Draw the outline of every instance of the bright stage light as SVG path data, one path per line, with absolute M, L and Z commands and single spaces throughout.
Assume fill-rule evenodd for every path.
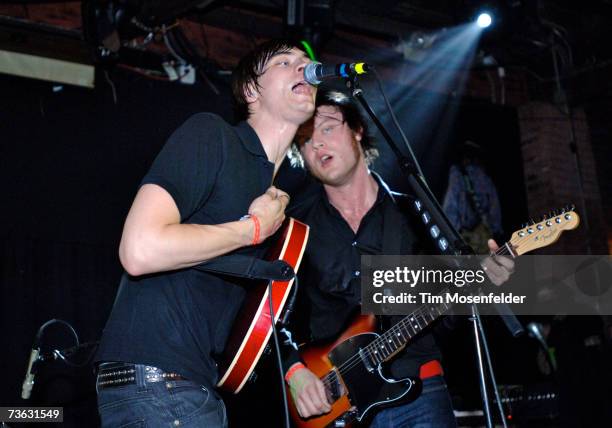
M 486 28 L 490 26 L 492 22 L 492 18 L 490 14 L 488 13 L 481 13 L 478 17 L 476 22 L 479 27 L 482 28 Z

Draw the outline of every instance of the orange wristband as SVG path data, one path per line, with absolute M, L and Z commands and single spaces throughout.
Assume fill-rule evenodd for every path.
M 253 220 L 254 224 L 254 233 L 253 240 L 250 245 L 255 245 L 259 244 L 260 234 L 260 223 L 258 217 L 255 215 L 250 215 L 250 218 Z
M 287 372 L 285 376 L 285 381 L 288 382 L 289 382 L 290 378 L 294 375 L 297 370 L 301 369 L 306 368 L 304 364 L 300 362 L 298 362 L 291 366 L 289 370 Z

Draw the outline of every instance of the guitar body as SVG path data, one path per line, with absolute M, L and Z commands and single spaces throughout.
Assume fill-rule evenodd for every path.
M 331 386 L 327 396 L 332 405 L 331 412 L 320 416 L 303 419 L 299 416 L 290 396 L 290 409 L 295 426 L 299 428 L 319 428 L 339 426 L 350 426 L 354 423 L 362 421 L 372 415 L 372 409 L 414 400 L 420 392 L 420 380 L 407 379 L 397 380 L 385 379 L 381 366 L 373 367 L 367 362 L 355 357 L 359 351 L 378 337 L 375 331 L 375 317 L 362 315 L 332 344 L 316 347 L 311 347 L 303 351 L 301 355 L 308 368 L 316 375 L 322 378 L 326 376 Z M 338 376 L 338 369 L 343 367 L 350 368 Z M 331 372 L 332 376 L 327 375 Z
M 272 327 L 269 300 L 269 290 L 272 289 L 272 298 L 275 322 L 279 319 L 287 299 L 291 293 L 294 280 L 289 281 L 273 281 L 270 288 L 267 281 L 261 281 L 248 287 L 244 303 L 233 325 L 222 359 L 219 364 L 220 381 L 216 385 L 224 390 L 233 393 L 239 393 L 253 371 L 267 344 L 272 332 Z M 293 218 L 288 218 L 285 222 L 281 237 L 268 252 L 266 259 L 271 261 L 280 259 L 288 263 L 297 272 L 307 243 L 309 227 Z

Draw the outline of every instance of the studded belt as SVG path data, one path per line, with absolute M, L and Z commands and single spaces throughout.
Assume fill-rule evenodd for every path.
M 97 383 L 97 388 L 101 389 L 121 386 L 133 384 L 137 384 L 140 377 L 144 376 L 143 383 L 153 383 L 171 380 L 185 380 L 187 379 L 176 373 L 170 372 L 166 372 L 156 367 L 145 365 L 117 362 L 106 362 L 100 364 L 98 368 Z

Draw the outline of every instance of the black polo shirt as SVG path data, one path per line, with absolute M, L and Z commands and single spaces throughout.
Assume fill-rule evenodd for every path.
M 147 364 L 178 373 L 196 382 L 211 387 L 217 383 L 217 371 L 214 357 L 223 350 L 231 325 L 244 297 L 245 281 L 219 276 L 190 268 L 137 277 L 124 274 L 96 356 L 96 361 L 120 361 Z M 192 117 L 173 134 L 157 157 L 141 184 L 151 183 L 161 186 L 172 196 L 179 210 L 182 223 L 217 224 L 239 220 L 246 213 L 252 201 L 265 192 L 272 182 L 274 166 L 268 159 L 255 131 L 245 121 L 234 128 L 215 115 L 202 113 Z M 236 253 L 260 256 L 264 246 L 240 248 Z
M 336 208 L 331 205 L 322 186 L 305 200 L 297 200 L 288 213 L 311 226 L 306 252 L 299 270 L 300 286 L 299 313 L 295 316 L 297 336 L 304 335 L 304 324 L 307 325 L 308 340 L 320 341 L 337 337 L 350 323 L 354 316 L 360 312 L 361 291 L 360 268 L 362 255 L 397 254 L 390 253 L 382 238 L 390 233 L 399 235 L 399 254 L 416 254 L 422 251 L 412 217 L 399 208 L 409 202 L 406 195 L 390 194 L 380 180 L 376 202 L 362 220 L 356 234 Z M 404 351 L 395 358 L 391 365 L 391 372 L 394 377 L 417 376 L 421 365 L 434 359 L 440 359 L 439 350 L 431 333 L 424 332 L 413 339 Z M 388 328 L 403 317 L 388 317 L 383 320 L 383 329 Z M 398 215 L 389 216 L 385 210 L 395 210 Z M 390 218 L 399 220 L 399 224 L 388 222 Z

